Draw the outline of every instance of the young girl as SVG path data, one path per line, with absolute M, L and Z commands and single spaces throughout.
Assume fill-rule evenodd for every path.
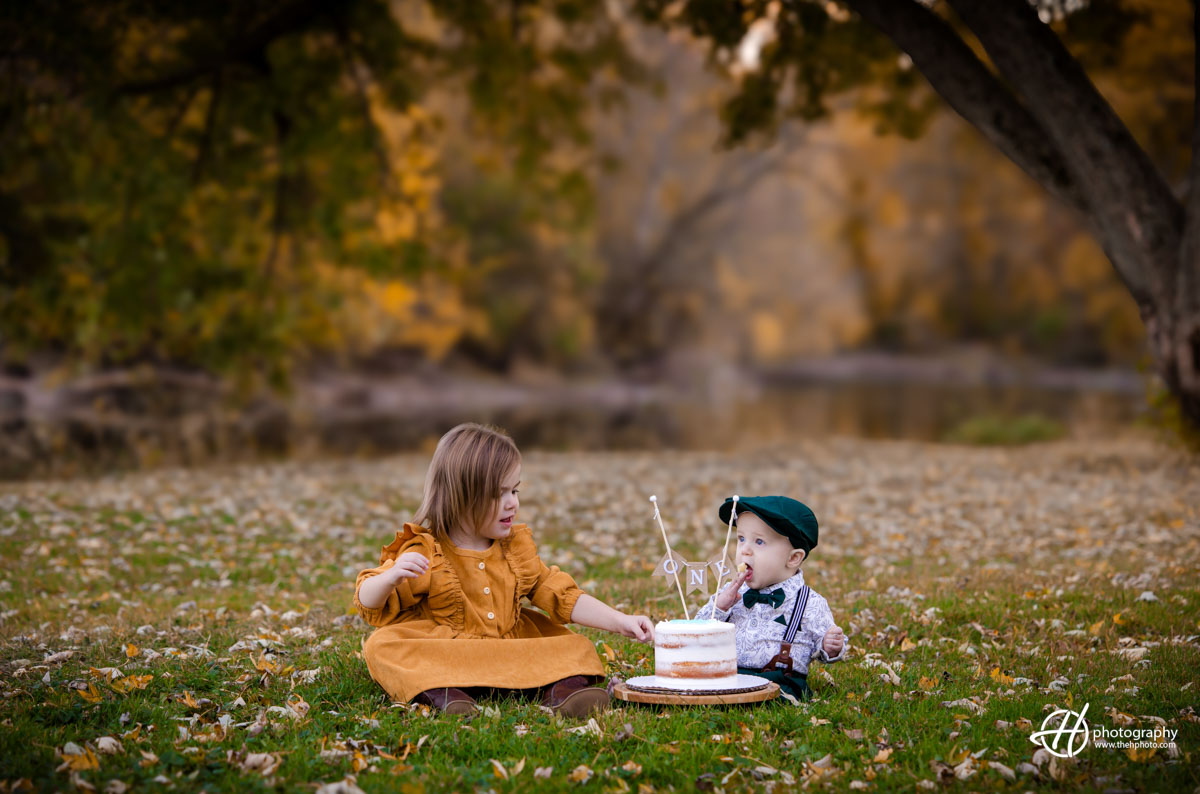
M 439 442 L 426 476 L 422 503 L 415 516 L 382 551 L 379 566 L 358 573 L 354 605 L 368 624 L 378 627 L 363 643 L 363 655 L 371 675 L 392 697 L 402 701 L 414 700 L 451 714 L 472 714 L 478 706 L 465 688 L 539 689 L 543 704 L 570 716 L 582 716 L 608 705 L 607 690 L 593 685 L 603 676 L 603 667 L 591 641 L 564 628 L 567 621 L 610 631 L 643 641 L 653 641 L 653 625 L 646 616 L 629 616 L 582 592 L 568 573 L 542 563 L 528 526 L 515 523 L 522 458 L 511 438 L 495 429 L 464 423 L 450 430 Z M 551 617 L 520 606 L 523 596 Z

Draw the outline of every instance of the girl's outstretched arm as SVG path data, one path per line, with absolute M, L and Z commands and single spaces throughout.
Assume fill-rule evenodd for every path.
M 653 624 L 648 617 L 641 615 L 631 616 L 617 610 L 590 595 L 582 594 L 574 606 L 571 616 L 571 621 L 581 625 L 613 632 L 644 642 L 652 642 L 654 637 Z

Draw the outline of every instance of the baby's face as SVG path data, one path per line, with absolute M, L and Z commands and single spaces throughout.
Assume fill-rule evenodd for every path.
M 753 512 L 745 511 L 738 515 L 736 528 L 738 540 L 737 553 L 737 562 L 746 564 L 749 575 L 747 583 L 752 589 L 760 589 L 782 582 L 795 574 L 803 557 L 803 551 L 793 548 L 788 539 L 775 531 Z

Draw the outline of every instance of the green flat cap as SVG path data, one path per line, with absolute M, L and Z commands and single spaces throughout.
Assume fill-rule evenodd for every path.
M 794 499 L 782 496 L 761 496 L 759 497 L 739 497 L 737 508 L 739 514 L 748 510 L 754 513 L 774 530 L 789 539 L 793 547 L 803 549 L 807 555 L 818 544 L 818 523 L 812 510 L 806 505 Z M 719 508 L 718 514 L 722 522 L 728 524 L 734 501 L 729 497 Z

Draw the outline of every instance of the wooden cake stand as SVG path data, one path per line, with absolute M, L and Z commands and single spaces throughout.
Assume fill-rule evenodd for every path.
M 642 689 L 630 687 L 623 682 L 615 685 L 612 695 L 620 700 L 634 703 L 668 705 L 742 705 L 766 702 L 776 698 L 780 692 L 780 687 L 772 682 L 765 682 L 767 686 L 747 691 L 718 693 L 704 693 L 693 690 L 674 692 L 662 689 Z

